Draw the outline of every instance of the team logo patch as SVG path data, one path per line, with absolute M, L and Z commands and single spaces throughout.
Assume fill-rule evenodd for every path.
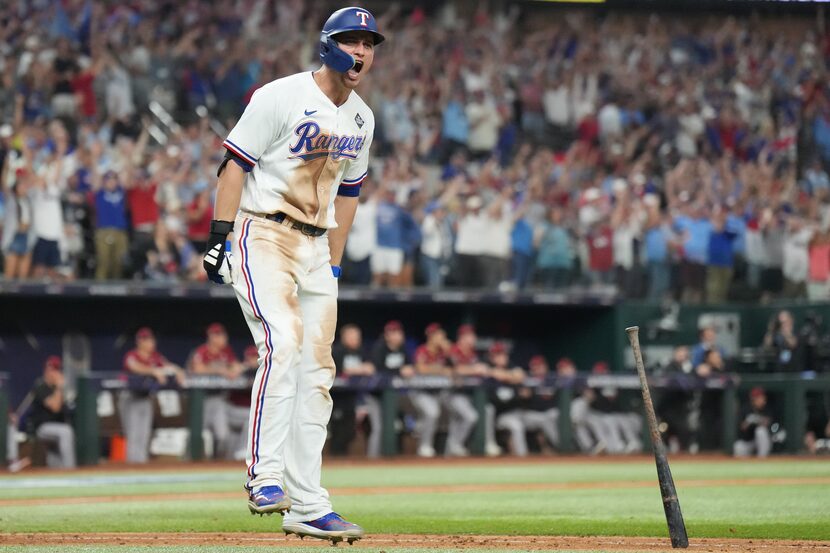
M 355 121 L 359 128 L 362 128 L 363 124 L 364 126 L 364 122 L 363 120 L 359 114 L 358 113 L 355 117 Z
M 348 135 L 337 135 L 322 129 L 315 121 L 307 120 L 300 123 L 294 130 L 294 135 L 298 137 L 296 143 L 289 145 L 290 159 L 298 158 L 305 161 L 309 161 L 323 157 L 330 157 L 335 160 L 342 158 L 356 159 L 365 143 L 366 136 Z

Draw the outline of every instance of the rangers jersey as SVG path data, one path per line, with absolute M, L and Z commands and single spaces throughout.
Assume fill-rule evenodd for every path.
M 237 157 L 237 161 L 248 174 L 244 185 L 240 207 L 244 211 L 260 214 L 283 212 L 298 221 L 325 228 L 336 228 L 333 202 L 337 195 L 356 196 L 368 170 L 369 153 L 375 124 L 373 113 L 356 92 L 352 91 L 344 104 L 336 106 L 317 85 L 311 72 L 304 72 L 272 81 L 256 91 L 241 117 L 223 145 Z

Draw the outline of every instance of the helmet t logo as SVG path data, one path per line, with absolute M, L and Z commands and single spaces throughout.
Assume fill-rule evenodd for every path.
M 361 20 L 361 26 L 367 27 L 367 20 L 370 16 L 370 14 L 366 12 L 362 11 L 356 11 L 355 13 Z

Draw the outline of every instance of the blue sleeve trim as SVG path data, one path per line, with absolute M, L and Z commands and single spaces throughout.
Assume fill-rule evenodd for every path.
M 247 163 L 240 158 L 234 155 L 230 159 L 238 165 L 245 173 L 251 172 L 254 166 Z
M 355 197 L 359 197 L 361 185 L 351 185 L 345 186 L 341 184 L 338 189 L 337 194 L 338 196 Z

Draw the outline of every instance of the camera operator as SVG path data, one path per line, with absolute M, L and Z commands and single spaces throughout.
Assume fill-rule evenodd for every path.
M 786 310 L 782 310 L 769 322 L 768 329 L 763 340 L 763 348 L 774 354 L 777 361 L 777 369 L 780 371 L 791 371 L 796 369 L 798 365 L 795 358 L 799 343 L 799 339 L 794 332 L 794 323 L 793 318 L 790 312 Z
M 802 350 L 803 368 L 805 370 L 821 372 L 828 361 L 828 341 L 830 338 L 823 329 L 823 321 L 821 316 L 813 311 L 808 311 L 804 318 L 804 322 L 799 331 L 798 340 Z

